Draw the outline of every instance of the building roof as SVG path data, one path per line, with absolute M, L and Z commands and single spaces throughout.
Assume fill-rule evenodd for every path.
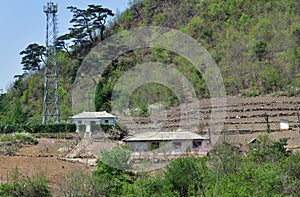
M 83 112 L 75 115 L 69 118 L 74 119 L 94 119 L 111 118 L 115 118 L 117 117 L 105 111 L 100 111 L 102 112 Z
M 201 136 L 192 132 L 186 131 L 179 131 L 177 132 L 149 132 L 138 134 L 132 137 L 130 137 L 124 140 L 126 142 L 149 141 L 163 141 L 182 140 L 201 140 L 208 139 L 208 138 Z

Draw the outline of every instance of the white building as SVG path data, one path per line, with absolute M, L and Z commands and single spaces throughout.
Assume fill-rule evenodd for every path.
M 289 121 L 287 120 L 281 120 L 280 123 L 280 129 L 281 131 L 285 130 L 289 130 Z
M 209 140 L 207 137 L 201 136 L 192 132 L 186 131 L 179 131 L 177 132 L 149 132 L 138 134 L 132 137 L 130 137 L 124 140 L 127 146 L 133 150 L 135 155 L 149 154 L 153 154 L 157 155 L 161 154 L 168 155 L 179 155 L 188 153 L 192 153 L 200 155 L 206 154 L 210 149 Z
M 82 128 L 86 127 L 85 128 L 85 132 L 93 132 L 92 129 L 92 125 L 115 125 L 116 123 L 116 116 L 113 115 L 105 111 L 101 111 L 103 112 L 83 112 L 75 115 L 69 118 L 72 120 L 72 123 L 76 124 L 76 132 L 82 131 Z

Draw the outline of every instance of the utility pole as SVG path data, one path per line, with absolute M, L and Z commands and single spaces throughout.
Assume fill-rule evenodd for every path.
M 297 114 L 298 122 L 299 134 L 300 132 L 300 120 L 299 109 L 300 107 L 297 108 Z
M 58 6 L 52 2 L 48 2 L 46 6 L 43 7 L 43 11 L 45 12 L 46 16 L 46 60 L 44 80 L 44 88 L 43 111 L 43 118 L 42 123 L 47 124 L 60 123 L 60 105 L 58 89 L 59 85 L 59 70 L 57 62 L 56 42 L 57 40 L 57 18 Z
M 269 116 L 266 111 L 265 114 L 264 114 L 267 125 L 267 132 L 270 133 L 270 127 L 269 120 Z

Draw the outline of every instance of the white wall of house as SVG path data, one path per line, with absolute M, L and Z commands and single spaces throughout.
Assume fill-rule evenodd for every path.
M 148 143 L 146 142 L 132 142 L 134 143 L 130 143 L 129 147 L 130 146 L 134 151 L 141 152 L 147 151 L 148 145 Z
M 86 132 L 91 132 L 91 125 L 93 124 L 97 124 L 102 125 L 100 124 L 107 125 L 115 125 L 116 123 L 116 122 L 115 118 L 105 118 L 101 119 L 77 119 L 73 120 L 73 122 L 76 126 L 76 132 L 79 132 L 80 131 L 79 127 L 81 126 L 79 125 L 85 125 L 86 127 L 85 133 Z
M 106 125 L 115 125 L 116 123 L 116 122 L 115 118 L 106 118 L 101 120 L 101 124 Z
M 190 152 L 194 151 L 193 150 L 193 141 L 191 140 L 181 140 L 183 141 L 178 140 L 176 141 L 147 141 L 141 142 L 137 141 L 131 142 L 126 142 L 127 145 L 133 149 L 133 151 L 138 153 L 147 152 L 151 151 L 152 152 L 168 154 L 182 154 Z M 154 150 L 152 149 L 157 143 L 159 144 L 159 148 Z

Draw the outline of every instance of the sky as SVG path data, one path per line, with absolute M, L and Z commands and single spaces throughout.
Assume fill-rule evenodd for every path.
M 68 28 L 72 26 L 69 22 L 72 18 L 72 13 L 66 8 L 69 6 L 74 6 L 85 10 L 89 4 L 101 5 L 106 8 L 113 10 L 114 14 L 117 10 L 124 11 L 128 6 L 129 0 L 20 0 L 6 0 L 1 1 L 0 12 L 0 22 L 1 26 L 0 35 L 0 66 L 1 70 L 0 75 L 0 91 L 6 92 L 10 85 L 15 81 L 14 76 L 23 73 L 22 69 L 20 52 L 24 50 L 29 44 L 36 43 L 40 45 L 45 45 L 46 29 L 46 15 L 43 11 L 43 6 L 47 4 L 47 2 L 52 2 L 58 5 L 58 36 L 68 33 Z

